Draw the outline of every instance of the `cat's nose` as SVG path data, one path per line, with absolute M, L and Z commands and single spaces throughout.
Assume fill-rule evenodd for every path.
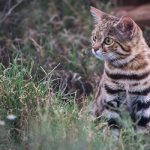
M 95 52 L 99 50 L 100 46 L 97 42 L 96 44 L 95 44 L 92 46 L 94 51 Z

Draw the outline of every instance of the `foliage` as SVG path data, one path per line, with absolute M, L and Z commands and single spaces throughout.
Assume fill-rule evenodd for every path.
M 0 21 L 0 94 L 0 149 L 7 149 L 18 150 L 22 149 L 29 150 L 65 149 L 74 150 L 78 149 L 87 150 L 97 150 L 101 149 L 106 150 L 129 149 L 133 150 L 138 148 L 140 150 L 149 149 L 149 139 L 143 134 L 135 132 L 132 127 L 132 123 L 128 117 L 125 117 L 125 128 L 121 130 L 120 134 L 119 141 L 115 141 L 113 136 L 108 128 L 102 129 L 106 122 L 102 120 L 98 126 L 93 122 L 89 114 L 94 97 L 94 94 L 84 97 L 84 104 L 81 109 L 76 101 L 77 95 L 77 89 L 70 89 L 76 94 L 68 96 L 62 89 L 55 90 L 53 86 L 61 76 L 63 81 L 69 76 L 69 82 L 67 88 L 76 87 L 71 84 L 77 83 L 70 76 L 78 75 L 82 80 L 77 80 L 82 83 L 78 85 L 87 85 L 87 80 L 93 88 L 94 93 L 95 91 L 97 82 L 99 80 L 103 66 L 101 62 L 92 57 L 90 47 L 90 42 L 91 26 L 92 20 L 89 11 L 89 7 L 91 3 L 108 11 L 110 11 L 113 5 L 111 1 L 104 1 L 99 2 L 91 1 L 58 0 L 54 1 L 50 0 L 7 0 L 9 1 L 2 0 L 0 3 L 0 12 L 2 17 Z M 7 116 L 12 114 L 17 117 L 13 120 L 9 120 Z M 86 89 L 86 86 L 81 88 Z

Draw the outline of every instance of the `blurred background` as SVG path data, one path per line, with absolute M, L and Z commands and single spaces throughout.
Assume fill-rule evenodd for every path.
M 112 149 L 116 149 L 115 143 L 110 141 L 108 134 L 94 129 L 90 122 L 89 116 L 87 117 L 87 113 L 83 105 L 89 104 L 94 98 L 95 92 L 103 70 L 103 63 L 92 56 L 91 49 L 91 45 L 90 40 L 93 27 L 93 19 L 90 13 L 90 6 L 96 7 L 108 13 L 118 16 L 127 15 L 134 19 L 142 29 L 148 45 L 150 45 L 150 4 L 149 0 L 0 0 L 0 107 L 0 149 L 26 149 L 38 150 L 45 149 L 59 149 L 63 150 L 70 149 L 76 150 L 77 149 L 87 150 L 89 145 L 91 149 L 98 150 L 100 143 L 103 150 Z M 126 149 L 131 146 L 135 149 L 144 144 L 142 138 L 135 138 L 135 132 L 131 129 L 132 124 L 125 119 L 129 129 L 122 132 L 122 139 L 118 148 Z M 13 123 L 5 118 L 9 114 L 14 114 L 9 116 Z M 23 148 L 20 148 L 21 143 L 23 143 Z

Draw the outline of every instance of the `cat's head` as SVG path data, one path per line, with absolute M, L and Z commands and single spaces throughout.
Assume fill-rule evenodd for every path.
M 91 13 L 94 17 L 94 21 L 95 27 L 92 33 L 92 51 L 95 56 L 100 59 L 111 61 L 111 62 L 115 61 L 117 62 L 120 58 L 120 60 L 125 59 L 137 52 L 134 51 L 134 47 L 136 47 L 139 41 L 142 36 L 142 32 L 140 28 L 138 26 L 130 17 L 124 16 L 120 18 L 113 16 L 107 14 L 93 7 L 91 7 Z

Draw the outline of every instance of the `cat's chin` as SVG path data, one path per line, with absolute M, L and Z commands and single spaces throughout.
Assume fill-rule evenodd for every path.
M 96 53 L 93 48 L 92 51 L 93 54 L 96 58 L 101 60 L 104 61 L 104 57 L 99 51 L 99 49 Z

